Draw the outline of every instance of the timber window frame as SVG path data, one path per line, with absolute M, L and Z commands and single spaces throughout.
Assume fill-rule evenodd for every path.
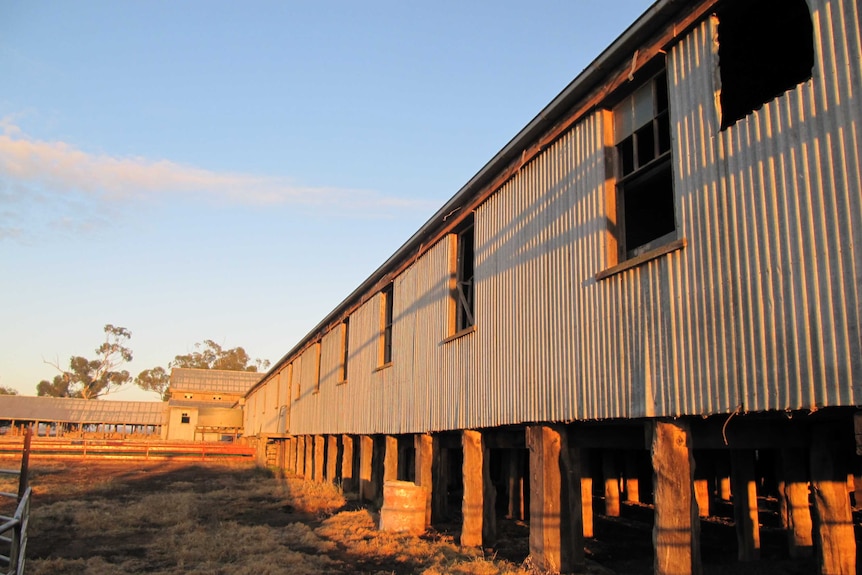
M 618 261 L 638 260 L 677 241 L 676 208 L 672 167 L 672 147 L 669 112 L 669 101 L 666 72 L 663 68 L 652 75 L 620 99 L 613 107 L 613 145 L 615 164 L 615 193 L 617 220 Z
M 378 369 L 382 369 L 392 364 L 392 343 L 394 316 L 394 284 L 390 283 L 380 291 L 380 325 L 379 340 Z
M 315 373 L 314 378 L 315 384 L 313 394 L 317 394 L 320 392 L 321 376 L 322 347 L 322 340 L 318 340 L 314 345 L 315 353 Z
M 812 78 L 815 59 L 813 22 L 807 0 L 726 0 L 716 9 L 718 46 L 719 101 L 721 130 L 725 130 L 783 93 Z
M 449 328 L 449 339 L 459 336 L 475 329 L 475 218 L 472 212 L 450 235 L 450 243 Z
M 345 318 L 341 324 L 341 349 L 340 358 L 341 362 L 339 368 L 338 384 L 343 384 L 347 383 L 348 377 L 349 342 L 349 318 Z
M 291 370 L 291 375 L 292 383 L 295 383 L 296 390 L 295 399 L 298 402 L 301 398 L 301 389 L 302 385 L 301 368 L 301 358 L 297 358 L 290 364 Z M 299 365 L 297 366 L 298 361 Z

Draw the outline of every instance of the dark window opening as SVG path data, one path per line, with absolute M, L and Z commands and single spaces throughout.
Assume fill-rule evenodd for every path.
M 811 78 L 814 63 L 813 28 L 810 13 L 805 0 L 730 0 L 721 5 L 717 12 L 718 18 L 719 66 L 721 82 L 721 128 L 725 129 L 771 100 L 799 84 Z
M 189 424 L 190 422 L 190 418 L 189 413 L 183 412 L 181 414 L 181 423 L 184 424 Z
M 622 202 L 626 214 L 636 214 L 636 217 L 627 218 L 625 224 L 625 246 L 641 246 L 675 231 L 672 176 L 670 164 L 666 162 L 656 166 L 628 182 L 622 191 Z
M 474 217 L 472 213 L 456 234 L 455 286 L 453 292 L 453 298 L 455 306 L 455 333 L 470 328 L 475 324 L 474 311 L 474 296 L 475 292 L 474 281 Z
M 392 360 L 392 335 L 393 313 L 393 285 L 389 284 L 382 292 L 381 336 L 380 343 L 381 343 L 380 360 L 381 365 L 389 364 Z
M 671 161 L 671 138 L 666 74 L 662 71 L 621 101 L 614 109 L 614 137 L 617 155 L 617 198 L 618 216 L 622 231 L 619 238 L 621 260 L 631 258 L 674 239 L 676 229 Z
M 318 341 L 315 345 L 316 353 L 316 364 L 315 381 L 315 385 L 314 392 L 318 393 L 320 389 L 321 371 L 322 347 L 322 341 Z
M 342 343 L 341 366 L 341 371 L 339 381 L 342 382 L 347 382 L 349 347 L 349 320 L 345 318 L 342 324 L 343 329 L 342 332 Z

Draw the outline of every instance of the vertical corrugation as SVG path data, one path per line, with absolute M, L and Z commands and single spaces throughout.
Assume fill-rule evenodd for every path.
M 310 352 L 294 360 L 293 386 L 302 385 L 300 400 L 292 399 L 291 432 L 404 433 L 558 420 L 727 413 L 741 405 L 747 410 L 777 410 L 862 403 L 862 318 L 862 261 L 862 167 L 860 163 L 862 64 L 858 5 L 851 0 L 811 0 L 817 56 L 813 78 L 719 132 L 716 33 L 714 16 L 699 24 L 670 50 L 667 58 L 678 232 L 688 242 L 686 248 L 597 282 L 594 275 L 607 267 L 605 234 L 610 224 L 605 199 L 604 111 L 589 115 L 508 180 L 476 212 L 476 331 L 448 342 L 449 237 L 432 247 L 395 280 L 396 317 L 392 367 L 378 370 L 379 294 L 368 300 L 351 315 L 349 382 L 336 386 L 339 340 L 334 334 L 323 337 L 320 393 L 314 395 Z M 262 416 L 264 385 L 248 399 L 247 425 L 269 425 Z

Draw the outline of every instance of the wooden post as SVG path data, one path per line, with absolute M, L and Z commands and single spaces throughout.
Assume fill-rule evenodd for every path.
M 520 459 L 520 449 L 507 449 L 505 452 L 505 465 L 507 496 L 507 509 L 506 518 L 523 520 L 521 499 L 522 481 Z
M 583 565 L 583 532 L 579 521 L 581 496 L 579 492 L 580 474 L 579 456 L 570 454 L 564 431 L 554 427 L 537 425 L 526 427 L 526 437 L 530 460 L 530 534 L 529 538 L 530 556 L 538 569 L 553 572 L 570 572 Z
M 354 444 L 353 437 L 349 435 L 342 435 L 342 449 L 341 470 L 342 488 L 345 493 L 352 493 L 356 491 L 358 485 L 354 473 Z
M 719 451 L 714 458 L 716 473 L 716 479 L 718 486 L 718 500 L 729 503 L 732 499 L 732 491 L 731 487 L 729 455 L 727 451 Z
M 798 449 L 784 448 L 780 453 L 779 483 L 785 526 L 787 530 L 789 555 L 793 558 L 808 557 L 813 554 L 813 544 L 812 521 L 809 502 L 809 486 L 807 464 L 804 450 Z
M 586 565 L 584 548 L 585 544 L 583 530 L 583 518 L 581 486 L 583 450 L 579 448 L 570 446 L 566 430 L 562 428 L 558 430 L 560 439 L 561 501 L 561 571 L 583 573 Z
M 433 473 L 432 471 L 435 451 L 437 447 L 436 442 L 436 438 L 429 434 L 418 434 L 414 436 L 415 458 L 415 466 L 416 484 L 425 488 L 426 498 L 425 527 L 430 527 L 432 515 L 432 500 L 434 489 Z
M 291 473 L 296 473 L 296 465 L 297 443 L 297 437 L 292 437 L 288 439 L 288 447 L 286 470 Z
M 484 454 L 482 436 L 481 432 L 473 430 L 462 430 L 463 463 L 462 470 L 463 485 L 461 545 L 469 547 L 480 547 L 482 543 L 484 507 L 484 471 L 483 464 Z
M 366 435 L 362 435 L 359 440 L 360 444 L 360 458 L 359 483 L 360 501 L 366 502 L 373 501 L 376 495 L 372 481 L 372 470 L 374 442 L 373 437 Z
M 710 513 L 712 494 L 711 483 L 710 479 L 714 474 L 712 471 L 712 465 L 707 464 L 707 460 L 709 456 L 705 451 L 702 450 L 694 454 L 695 465 L 694 474 L 694 491 L 700 517 L 708 517 Z
M 314 438 L 314 454 L 313 459 L 314 463 L 313 470 L 313 480 L 316 482 L 324 482 L 325 456 L 325 437 L 317 434 Z
M 588 449 L 581 449 L 581 492 L 583 533 L 585 538 L 590 538 L 594 537 L 593 517 L 593 480 L 591 475 L 590 452 Z
M 605 515 L 609 517 L 620 517 L 620 501 L 619 478 L 617 471 L 615 452 L 607 449 L 602 452 L 602 461 L 604 485 L 605 503 Z
M 373 494 L 372 502 L 377 508 L 381 508 L 383 504 L 383 491 L 385 468 L 386 444 L 386 437 L 378 435 L 373 437 L 373 445 L 371 471 L 371 490 Z
M 441 447 L 438 440 L 438 448 L 435 449 L 432 456 L 432 482 L 435 488 L 432 494 L 432 522 L 436 522 L 443 521 L 449 518 L 448 499 L 449 473 L 449 449 Z
M 305 436 L 305 443 L 304 476 L 306 480 L 314 480 L 314 462 L 315 440 L 314 436 Z
M 654 421 L 651 451 L 654 476 L 654 517 L 653 540 L 655 549 L 654 570 L 655 575 L 699 575 L 702 570 L 700 552 L 700 529 L 693 489 L 693 460 L 691 452 L 691 434 L 687 422 L 678 421 Z
M 860 471 L 860 466 L 858 461 L 855 466 L 856 467 L 856 471 L 854 475 L 854 492 L 855 506 L 857 509 L 862 508 L 862 471 Z
M 387 435 L 384 439 L 384 461 L 383 482 L 398 480 L 399 449 L 398 440 L 396 436 Z
M 29 485 L 29 461 L 31 450 L 31 444 L 33 432 L 32 427 L 28 427 L 25 432 L 24 441 L 22 452 L 21 463 L 19 473 L 19 482 L 17 496 L 18 503 L 22 500 Z
M 296 472 L 299 475 L 305 477 L 305 463 L 306 451 L 305 446 L 306 440 L 306 436 L 298 436 L 297 439 L 297 449 Z
M 813 494 L 818 556 L 821 575 L 852 575 L 856 573 L 856 546 L 853 521 L 846 481 L 846 471 L 843 467 L 839 450 L 842 443 L 841 430 L 829 424 L 821 424 L 813 428 L 810 461 L 811 486 Z
M 495 502 L 496 502 L 496 488 L 493 483 L 490 472 L 491 452 L 483 440 L 482 476 L 483 490 L 482 541 L 484 546 L 491 546 L 497 541 L 497 526 Z
M 332 483 L 336 483 L 338 478 L 337 478 L 339 458 L 339 454 L 338 435 L 330 435 L 325 439 L 327 440 L 326 455 L 326 481 Z
M 639 482 L 639 477 L 638 452 L 634 450 L 627 450 L 625 453 L 625 494 L 627 502 L 636 503 L 640 503 Z
M 733 449 L 731 453 L 731 479 L 732 485 L 734 514 L 738 544 L 738 560 L 743 561 L 750 561 L 760 559 L 760 533 L 758 515 L 756 479 L 754 464 L 754 453 L 749 450 L 741 450 Z

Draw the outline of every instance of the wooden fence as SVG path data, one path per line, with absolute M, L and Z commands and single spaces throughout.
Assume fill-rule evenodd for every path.
M 10 470 L 0 469 L 0 475 L 18 475 L 18 493 L 12 493 L 0 492 L 0 498 L 17 502 L 13 515 L 9 516 L 0 515 L 0 566 L 4 575 L 23 575 L 24 571 L 30 503 L 32 490 L 28 483 L 28 475 L 29 457 L 31 444 L 32 430 L 28 428 L 27 432 L 23 439 L 23 444 L 19 450 L 21 454 L 21 465 L 20 470 Z
M 243 445 L 208 442 L 174 442 L 150 441 L 78 439 L 58 438 L 60 439 L 32 439 L 30 457 L 41 459 L 107 459 L 128 460 L 132 459 L 149 460 L 171 460 L 175 459 L 196 460 L 225 460 L 252 459 L 255 454 L 255 448 Z M 21 452 L 22 438 L 0 438 L 0 456 L 14 455 Z

